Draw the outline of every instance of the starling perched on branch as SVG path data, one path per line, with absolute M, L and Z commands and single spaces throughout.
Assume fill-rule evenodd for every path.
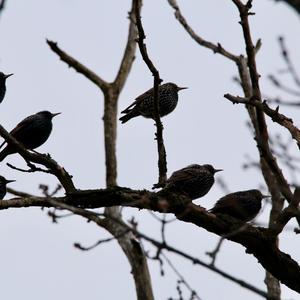
M 155 112 L 154 99 L 153 95 L 154 89 L 152 88 L 147 91 L 141 95 L 137 97 L 133 103 L 120 113 L 126 114 L 119 119 L 123 123 L 125 123 L 131 119 L 138 116 L 142 116 L 146 118 L 150 118 L 155 119 Z M 158 89 L 158 96 L 159 104 L 160 118 L 172 112 L 176 108 L 178 101 L 178 91 L 188 88 L 186 87 L 179 87 L 173 83 L 167 83 L 162 85 Z
M 5 96 L 6 90 L 6 79 L 14 74 L 7 74 L 7 75 L 2 72 L 0 72 L 0 103 L 2 102 Z
M 31 150 L 36 148 L 42 145 L 49 137 L 52 130 L 52 118 L 61 113 L 52 113 L 48 111 L 42 111 L 30 116 L 29 116 L 19 123 L 10 133 L 18 142 L 22 143 L 24 147 Z M 4 160 L 6 156 L 17 152 L 14 146 L 8 144 L 0 153 L 0 161 Z M 6 142 L 4 141 L 0 147 L 1 148 Z
M 192 200 L 196 199 L 203 196 L 208 193 L 214 183 L 214 174 L 217 172 L 222 171 L 222 169 L 216 169 L 211 165 L 207 164 L 203 165 L 193 164 L 174 172 L 171 176 L 167 181 L 165 189 L 169 189 L 173 192 L 185 194 Z
M 6 188 L 7 183 L 13 182 L 16 180 L 8 180 L 6 179 L 2 176 L 0 176 L 0 200 L 2 200 L 5 196 L 7 191 Z
M 253 190 L 240 191 L 233 193 L 231 193 L 219 199 L 215 205 L 210 211 L 215 214 L 225 214 L 231 216 L 244 222 L 247 222 L 253 219 L 257 215 L 261 208 L 261 204 L 262 198 L 271 197 L 267 195 L 263 195 L 260 191 L 256 189 L 251 189 Z

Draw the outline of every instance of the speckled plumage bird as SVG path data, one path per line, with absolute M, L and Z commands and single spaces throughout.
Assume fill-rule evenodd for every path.
M 142 116 L 146 118 L 150 118 L 154 119 L 155 108 L 154 106 L 153 87 L 141 95 L 137 97 L 133 103 L 120 113 L 126 114 L 119 119 L 123 123 L 125 123 L 131 119 L 138 116 Z M 187 87 L 179 87 L 173 83 L 165 83 L 167 84 L 160 85 L 158 91 L 160 118 L 172 112 L 176 108 L 178 101 L 178 91 L 185 89 Z
M 167 181 L 165 189 L 169 189 L 173 192 L 185 194 L 186 195 L 193 200 L 203 196 L 208 193 L 214 183 L 214 174 L 217 172 L 222 171 L 222 169 L 216 169 L 211 165 L 207 164 L 203 165 L 193 164 L 174 172 L 171 176 Z
M 0 176 L 0 200 L 2 200 L 5 196 L 7 191 L 6 186 L 8 183 L 16 181 L 14 180 L 8 180 L 2 176 Z
M 252 190 L 240 191 L 233 193 L 231 193 L 219 199 L 215 205 L 210 211 L 215 214 L 225 214 L 233 217 L 240 220 L 240 221 L 247 222 L 251 220 L 260 212 L 262 199 L 266 198 L 271 196 L 263 195 L 258 189 L 250 189 Z
M 0 103 L 2 102 L 5 96 L 6 90 L 6 79 L 14 74 L 5 74 L 2 72 L 0 72 Z
M 42 111 L 30 116 L 29 116 L 20 122 L 10 133 L 18 142 L 22 143 L 24 147 L 31 150 L 36 148 L 42 145 L 49 137 L 52 130 L 52 118 L 61 113 L 52 113 L 48 111 Z M 17 152 L 13 146 L 7 145 L 0 153 L 0 161 L 2 161 L 6 156 Z M 1 148 L 6 142 L 4 141 L 0 147 Z

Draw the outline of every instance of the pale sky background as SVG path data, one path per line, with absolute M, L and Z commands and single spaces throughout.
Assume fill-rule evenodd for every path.
M 76 186 L 81 189 L 104 187 L 105 181 L 102 122 L 103 97 L 96 86 L 61 62 L 45 43 L 46 38 L 57 41 L 60 47 L 109 81 L 113 79 L 119 66 L 127 38 L 129 1 L 63 0 L 42 1 L 30 0 L 24 1 L 10 0 L 0 19 L 0 70 L 15 75 L 7 80 L 7 93 L 0 110 L 1 124 L 10 131 L 24 117 L 45 109 L 63 114 L 54 119 L 53 135 L 38 151 L 48 152 L 73 175 Z M 223 98 L 224 93 L 242 94 L 232 79 L 237 71 L 233 63 L 199 46 L 191 39 L 174 18 L 173 11 L 165 0 L 145 1 L 142 13 L 148 51 L 165 82 L 171 81 L 190 88 L 181 92 L 177 109 L 163 120 L 168 162 L 168 174 L 191 163 L 212 163 L 215 167 L 224 169 L 222 176 L 232 191 L 254 188 L 262 181 L 255 170 L 244 172 L 241 167 L 247 153 L 257 160 L 258 155 L 252 138 L 246 126 L 247 114 L 242 106 L 233 105 Z M 72 246 L 75 241 L 87 246 L 109 235 L 105 231 L 77 217 L 66 218 L 53 225 L 45 212 L 38 208 L 1 210 L 0 226 L 1 284 L 0 299 L 135 299 L 135 291 L 129 264 L 115 241 L 88 252 L 81 252 Z M 263 44 L 257 58 L 263 94 L 278 95 L 266 78 L 268 74 L 275 73 L 284 67 L 277 41 L 279 35 L 285 35 L 293 59 L 299 69 L 299 41 L 300 17 L 286 6 L 270 0 L 255 0 L 253 10 L 257 14 L 250 19 L 254 39 L 261 38 Z M 137 118 L 118 128 L 118 185 L 136 188 L 150 188 L 157 179 L 157 157 L 153 121 Z M 183 13 L 196 32 L 208 40 L 220 43 L 235 54 L 244 53 L 244 45 L 237 10 L 231 1 L 210 0 L 194 1 L 179 1 Z M 203 300 L 224 299 L 256 300 L 260 297 L 213 273 L 173 255 L 168 255 Z M 264 290 L 264 270 L 251 255 L 246 255 L 243 247 L 226 241 L 217 260 L 218 267 Z M 180 249 L 209 262 L 205 252 L 214 248 L 217 240 L 216 236 L 190 224 L 175 221 L 167 230 L 167 241 Z M 135 97 L 152 86 L 152 77 L 138 53 L 131 73 L 120 98 L 120 110 L 130 104 Z M 23 174 L 10 169 L 2 161 L 0 169 L 2 175 L 18 181 L 10 187 L 36 194 L 40 183 L 48 183 L 52 189 L 58 184 L 54 177 L 43 174 Z M 166 277 L 160 277 L 158 262 L 149 262 L 152 277 L 155 300 L 176 297 L 176 275 L 166 266 Z M 159 237 L 159 223 L 148 213 L 126 208 L 125 213 L 127 219 L 134 215 L 143 231 L 154 237 Z M 281 249 L 288 251 L 295 260 L 300 261 L 299 237 L 290 232 L 282 234 Z M 206 196 L 195 202 L 210 208 L 223 193 L 216 184 Z M 299 295 L 283 286 L 283 299 L 300 299 Z M 15 154 L 5 160 L 20 167 L 26 164 Z M 298 112 L 282 108 L 298 125 Z M 267 220 L 267 211 L 259 218 L 262 222 Z M 277 132 L 279 126 L 272 126 Z

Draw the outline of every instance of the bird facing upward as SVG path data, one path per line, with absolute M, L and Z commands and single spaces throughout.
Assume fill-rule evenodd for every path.
M 0 103 L 2 102 L 5 96 L 6 90 L 6 79 L 14 74 L 7 74 L 7 75 L 2 72 L 0 72 Z
M 20 122 L 10 133 L 18 142 L 22 143 L 24 147 L 31 150 L 36 148 L 42 145 L 49 137 L 52 130 L 52 118 L 61 113 L 52 113 L 48 111 L 42 111 L 30 116 L 29 116 Z M 14 146 L 8 144 L 0 153 L 0 161 L 4 160 L 6 156 L 17 152 Z M 4 141 L 0 147 L 1 148 L 6 142 Z
M 123 123 L 125 123 L 131 119 L 138 116 L 142 116 L 146 118 L 150 118 L 155 119 L 155 113 L 153 91 L 153 87 L 141 95 L 137 97 L 133 103 L 120 113 L 126 114 L 119 119 Z M 158 90 L 158 94 L 159 106 L 160 117 L 167 115 L 173 111 L 176 107 L 178 102 L 178 91 L 188 88 L 186 87 L 179 87 L 173 83 L 166 83 L 159 86 Z
M 6 186 L 8 183 L 16 181 L 14 180 L 9 180 L 5 179 L 3 176 L 0 176 L 0 200 L 2 200 L 5 196 L 7 191 Z
M 250 189 L 252 190 L 240 191 L 233 193 L 231 193 L 219 199 L 215 205 L 210 211 L 215 214 L 225 214 L 233 217 L 240 220 L 240 221 L 247 222 L 253 219 L 257 215 L 261 208 L 262 199 L 266 198 L 271 196 L 263 195 L 258 189 Z
M 221 169 L 216 169 L 210 164 L 201 165 L 193 164 L 174 172 L 171 176 L 167 181 L 165 189 L 171 190 L 173 192 L 185 194 L 192 200 L 196 199 L 205 195 L 209 192 L 214 183 L 214 174 L 223 170 Z

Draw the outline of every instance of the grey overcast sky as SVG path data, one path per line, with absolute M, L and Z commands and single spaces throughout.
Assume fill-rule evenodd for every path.
M 10 0 L 0 19 L 0 70 L 15 75 L 7 80 L 7 94 L 0 110 L 1 124 L 9 130 L 26 116 L 44 109 L 63 113 L 54 120 L 54 127 L 51 137 L 38 151 L 49 153 L 73 175 L 77 187 L 82 189 L 103 187 L 105 178 L 102 124 L 103 97 L 99 90 L 85 78 L 62 63 L 46 44 L 45 38 L 53 39 L 67 52 L 109 81 L 113 79 L 119 66 L 127 37 L 129 1 L 30 0 L 24 1 Z M 163 119 L 169 173 L 191 163 L 212 163 L 215 167 L 224 169 L 222 176 L 232 191 L 258 187 L 262 179 L 255 170 L 243 171 L 241 167 L 247 155 L 257 159 L 257 151 L 246 125 L 247 115 L 242 106 L 233 106 L 222 97 L 224 93 L 241 93 L 232 79 L 237 69 L 231 62 L 202 48 L 192 41 L 176 20 L 166 0 L 145 1 L 142 12 L 149 53 L 165 82 L 171 81 L 190 88 L 180 92 L 180 101 L 175 112 Z M 45 210 L 31 208 L 1 211 L 0 226 L 1 282 L 0 299 L 135 299 L 135 292 L 129 264 L 115 241 L 87 253 L 79 251 L 72 246 L 75 241 L 87 246 L 108 235 L 105 231 L 76 217 L 66 218 L 53 225 Z M 262 47 L 257 57 L 263 92 L 267 95 L 278 95 L 277 91 L 267 82 L 267 75 L 283 68 L 277 41 L 278 35 L 284 35 L 299 70 L 299 39 L 300 19 L 290 8 L 270 0 L 255 0 L 253 10 L 257 14 L 250 19 L 254 39 L 262 38 Z M 153 122 L 138 117 L 127 124 L 118 126 L 118 185 L 136 188 L 150 188 L 157 178 L 157 157 Z M 217 42 L 236 54 L 245 52 L 237 11 L 231 1 L 210 0 L 194 1 L 178 1 L 184 14 L 196 32 L 210 41 Z M 257 300 L 258 296 L 204 269 L 175 256 L 169 256 L 202 299 Z M 253 257 L 246 254 L 241 246 L 226 241 L 217 262 L 217 266 L 263 289 L 264 271 Z M 168 241 L 173 245 L 208 262 L 205 252 L 215 246 L 217 237 L 190 224 L 175 221 L 167 230 Z M 152 77 L 137 52 L 136 60 L 120 98 L 120 109 L 131 103 L 134 98 L 152 85 Z M 37 194 L 39 183 L 48 183 L 52 189 L 58 184 L 55 178 L 42 174 L 25 174 L 11 170 L 3 162 L 0 167 L 1 174 L 17 181 L 11 187 Z M 160 276 L 158 263 L 149 261 L 156 300 L 176 296 L 176 276 L 166 267 L 166 277 Z M 139 221 L 140 229 L 154 237 L 159 237 L 159 224 L 147 212 L 125 209 L 126 218 L 133 216 Z M 281 247 L 300 262 L 299 237 L 289 232 L 282 235 Z M 210 208 L 223 192 L 215 185 L 207 196 L 195 202 Z M 283 286 L 283 299 L 300 299 L 298 295 Z M 5 160 L 24 167 L 22 159 L 15 155 Z M 285 110 L 298 123 L 298 111 Z M 268 212 L 267 208 L 259 220 L 266 222 Z M 276 131 L 285 132 L 270 124 Z

